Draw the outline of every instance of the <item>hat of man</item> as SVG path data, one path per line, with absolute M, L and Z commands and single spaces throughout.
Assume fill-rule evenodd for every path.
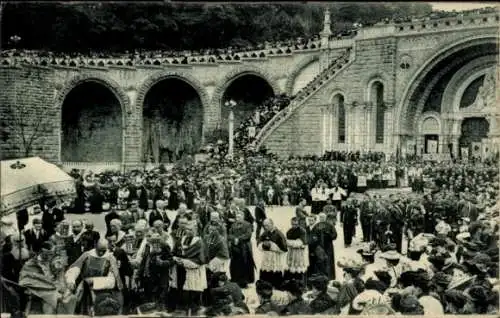
M 393 250 L 389 250 L 381 254 L 380 257 L 387 260 L 398 260 L 402 257 L 401 256 L 397 251 Z
M 323 291 L 327 289 L 329 280 L 328 279 L 326 276 L 322 275 L 315 275 L 310 278 L 309 281 L 314 288 L 319 291 Z

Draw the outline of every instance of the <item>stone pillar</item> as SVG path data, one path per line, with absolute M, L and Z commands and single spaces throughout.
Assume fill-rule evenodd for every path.
M 142 109 L 142 105 L 136 105 L 137 91 L 133 85 L 125 89 L 127 95 L 129 99 L 129 106 L 124 115 L 123 130 L 123 144 L 122 161 L 124 170 L 128 170 L 135 169 L 142 165 L 143 156 L 142 141 L 143 136 L 142 123 L 143 118 Z
M 329 64 L 329 41 L 330 37 L 332 34 L 331 27 L 330 12 L 328 8 L 325 11 L 324 21 L 323 25 L 323 29 L 320 34 L 321 42 L 320 68 L 320 72 L 324 71 L 328 66 Z
M 459 155 L 459 140 L 460 136 L 458 135 L 450 135 L 449 138 L 449 142 L 452 143 L 452 152 L 454 157 L 457 158 Z

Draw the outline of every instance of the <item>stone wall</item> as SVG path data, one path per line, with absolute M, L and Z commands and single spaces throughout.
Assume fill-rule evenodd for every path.
M 325 148 L 322 135 L 325 127 L 321 108 L 326 108 L 331 105 L 333 96 L 338 93 L 344 95 L 347 112 L 346 116 L 347 126 L 348 142 L 350 149 L 361 149 L 365 147 L 373 149 L 385 150 L 391 146 L 391 114 L 390 109 L 394 104 L 394 62 L 396 51 L 396 42 L 394 38 L 386 38 L 360 41 L 356 42 L 354 61 L 348 67 L 341 71 L 325 86 L 314 94 L 296 111 L 296 115 L 292 116 L 273 132 L 264 144 L 270 152 L 285 156 L 291 154 L 304 155 L 310 153 L 320 154 Z M 358 107 L 364 107 L 369 97 L 369 87 L 374 80 L 380 80 L 384 85 L 384 99 L 389 108 L 386 112 L 386 124 L 384 144 L 375 144 L 374 138 L 363 142 L 359 135 L 364 133 L 359 128 L 364 127 L 368 129 L 364 135 L 374 136 L 374 115 L 360 120 Z M 279 142 L 293 130 L 298 130 L 304 134 L 302 138 L 296 139 L 293 145 Z M 334 140 L 333 150 L 346 148 L 346 144 L 339 144 Z M 298 122 L 295 117 L 301 118 Z M 353 138 L 356 133 L 358 138 Z
M 57 114 L 54 110 L 55 91 L 54 78 L 55 74 L 53 70 L 42 68 L 32 68 L 2 67 L 0 71 L 0 86 L 2 90 L 0 97 L 0 128 L 1 132 L 0 141 L 0 157 L 3 159 L 30 156 L 39 156 L 50 161 L 57 162 L 59 150 L 59 142 Z

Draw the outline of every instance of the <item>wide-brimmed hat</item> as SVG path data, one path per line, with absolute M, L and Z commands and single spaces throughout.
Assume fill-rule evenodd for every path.
M 474 276 L 464 275 L 455 275 L 452 279 L 450 283 L 447 287 L 447 291 L 454 290 L 463 290 L 467 288 L 471 284 L 474 279 Z
M 342 258 L 337 262 L 337 266 L 346 270 L 362 270 L 365 265 L 365 264 L 362 260 L 355 257 L 351 257 L 347 258 Z
M 475 266 L 476 268 L 482 272 L 487 272 L 490 264 L 492 262 L 491 257 L 483 253 L 478 253 L 471 259 L 463 262 L 471 266 Z
M 320 291 L 326 290 L 327 289 L 329 280 L 328 277 L 327 277 L 323 275 L 313 275 L 309 280 L 309 281 L 313 287 Z
M 366 306 L 370 305 L 381 304 L 385 303 L 383 295 L 379 292 L 375 290 L 366 290 L 356 296 L 351 303 L 352 308 L 357 311 L 362 311 Z
M 400 260 L 401 256 L 396 250 L 390 250 L 381 254 L 380 257 L 387 260 L 391 260 L 393 261 Z
M 432 278 L 433 283 L 439 286 L 446 287 L 451 283 L 453 277 L 450 275 L 446 274 L 442 272 L 436 272 Z
M 375 305 L 367 305 L 363 310 L 360 315 L 371 316 L 393 315 L 395 312 L 389 305 L 385 304 L 377 304 Z
M 370 257 L 375 255 L 376 251 L 376 244 L 373 242 L 369 242 L 371 243 L 364 243 L 361 249 L 357 250 L 357 253 L 364 257 Z

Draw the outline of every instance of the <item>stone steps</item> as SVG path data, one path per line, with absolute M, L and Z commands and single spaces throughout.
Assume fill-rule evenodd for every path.
M 319 90 L 338 74 L 341 70 L 353 60 L 351 53 L 351 48 L 348 48 L 341 56 L 337 58 L 330 64 L 328 68 L 323 71 L 295 96 L 288 107 L 284 109 L 277 114 L 270 120 L 266 124 L 258 133 L 254 142 L 250 145 L 253 149 L 258 150 L 267 138 L 280 124 L 286 120 L 317 91 Z

